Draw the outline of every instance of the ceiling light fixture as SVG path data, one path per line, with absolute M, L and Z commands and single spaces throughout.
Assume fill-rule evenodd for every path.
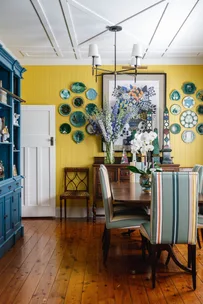
M 121 31 L 123 27 L 119 26 L 115 25 L 116 26 L 107 26 L 106 28 L 110 31 L 115 33 L 114 48 L 114 70 L 108 70 L 100 68 L 101 64 L 101 57 L 100 57 L 97 44 L 90 44 L 89 46 L 89 50 L 88 57 L 92 57 L 92 73 L 93 77 L 95 74 L 96 81 L 97 83 L 97 78 L 103 74 L 98 72 L 106 72 L 106 73 L 114 75 L 114 86 L 116 89 L 116 76 L 119 74 L 126 74 L 126 72 L 129 72 L 135 76 L 135 81 L 136 83 L 137 69 L 140 68 L 147 68 L 145 67 L 140 67 L 142 55 L 142 49 L 141 45 L 137 44 L 134 44 L 133 47 L 131 56 L 132 56 L 131 60 L 130 65 L 129 67 L 122 67 L 125 68 L 121 70 L 117 70 L 117 65 L 116 58 L 117 60 L 116 54 L 117 56 L 116 49 L 116 36 L 117 32 Z

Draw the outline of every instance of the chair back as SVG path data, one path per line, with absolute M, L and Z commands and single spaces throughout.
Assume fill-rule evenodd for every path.
M 99 171 L 99 175 L 101 187 L 102 196 L 105 213 L 106 225 L 108 228 L 108 223 L 111 222 L 113 215 L 113 205 L 111 192 L 109 179 L 108 172 L 105 166 L 104 165 L 100 165 Z
M 198 164 L 194 166 L 192 170 L 192 172 L 198 172 L 199 176 L 198 175 L 199 187 L 199 193 L 203 193 L 203 167 L 202 165 L 198 165 Z
M 65 167 L 64 170 L 64 192 L 69 191 L 74 191 L 72 190 L 79 191 L 84 191 L 89 192 L 89 168 L 69 167 Z
M 174 244 L 178 243 L 183 244 L 196 244 L 198 204 L 198 173 L 194 172 L 154 172 L 152 175 L 152 194 L 150 228 L 150 240 L 152 244 Z

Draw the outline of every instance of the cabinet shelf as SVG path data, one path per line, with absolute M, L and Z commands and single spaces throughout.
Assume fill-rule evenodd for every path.
M 11 142 L 0 142 L 0 145 L 11 145 L 13 143 Z
M 0 102 L 0 108 L 6 109 L 7 108 L 12 108 L 12 106 L 11 106 L 8 104 L 7 104 Z M 0 87 L 0 89 L 1 89 L 1 88 Z
M 19 128 L 21 126 L 14 124 L 13 125 L 14 127 Z
M 14 153 L 20 152 L 20 150 L 13 150 Z

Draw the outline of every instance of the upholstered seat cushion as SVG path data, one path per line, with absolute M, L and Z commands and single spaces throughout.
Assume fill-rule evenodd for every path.
M 59 198 L 72 198 L 70 197 L 74 198 L 89 197 L 89 193 L 84 191 L 75 191 L 73 190 L 71 191 L 72 190 L 65 192 L 59 196 L 61 197 Z
M 199 213 L 198 218 L 198 228 L 203 228 L 203 215 L 200 215 Z
M 150 240 L 150 222 L 147 222 L 140 225 L 140 232 L 146 239 Z
M 119 204 L 113 204 L 113 214 L 114 216 L 125 215 L 144 215 L 148 216 L 148 208 L 142 207 L 136 206 L 138 207 L 130 207 L 125 205 Z
M 110 222 L 106 222 L 106 227 L 107 229 L 118 228 L 132 228 L 138 226 L 140 226 L 140 222 L 148 222 L 149 220 L 149 215 L 143 216 L 145 215 L 136 215 L 128 214 L 124 215 L 123 214 L 114 216 L 113 217 Z

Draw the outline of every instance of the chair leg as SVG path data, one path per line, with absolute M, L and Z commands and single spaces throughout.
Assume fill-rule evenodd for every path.
M 196 245 L 189 245 L 191 248 L 191 252 L 192 268 L 192 274 L 193 288 L 195 291 L 196 287 Z
M 191 266 L 192 258 L 191 245 L 188 244 L 188 265 L 189 269 Z
M 87 222 L 89 222 L 89 198 L 87 198 L 86 201 L 87 217 Z
M 65 198 L 64 203 L 64 216 L 66 220 L 66 208 L 67 202 Z
M 110 244 L 110 231 L 109 229 L 105 229 L 105 235 L 103 245 L 103 262 L 105 265 L 108 257 L 108 255 Z
M 199 229 L 197 229 L 197 242 L 200 249 L 201 249 L 201 245 L 199 235 Z
M 142 241 L 141 245 L 142 253 L 142 257 L 145 262 L 146 259 L 146 252 L 145 252 L 147 245 L 147 239 L 141 234 Z
M 203 240 L 203 229 L 201 228 L 202 242 Z
M 151 253 L 152 251 L 151 259 L 152 275 L 152 288 L 155 288 L 156 274 L 156 270 L 157 258 L 156 254 L 157 250 L 157 245 L 151 244 Z
M 60 197 L 60 220 L 62 220 L 62 199 Z

